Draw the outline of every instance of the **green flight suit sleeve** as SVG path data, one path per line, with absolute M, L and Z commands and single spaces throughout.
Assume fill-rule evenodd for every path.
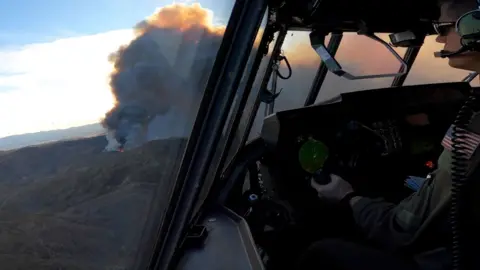
M 352 206 L 353 215 L 356 222 L 368 240 L 390 250 L 396 250 L 403 247 L 411 242 L 414 238 L 422 225 L 435 208 L 443 201 L 447 200 L 450 196 L 451 178 L 450 168 L 451 160 L 451 153 L 445 150 L 440 156 L 438 160 L 438 169 L 432 173 L 430 178 L 426 180 L 419 190 L 403 200 L 398 204 L 390 203 L 382 199 L 372 199 L 363 197 Z
M 370 241 L 390 250 L 396 250 L 406 245 L 414 238 L 415 234 L 428 214 L 433 185 L 433 177 L 425 182 L 419 190 L 398 204 L 390 203 L 382 199 L 360 198 L 352 207 L 354 218 L 357 224 L 363 232 L 365 237 Z

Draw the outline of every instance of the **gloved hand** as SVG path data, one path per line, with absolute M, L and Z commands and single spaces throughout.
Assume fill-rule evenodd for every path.
M 323 185 L 317 184 L 313 178 L 311 180 L 311 186 L 317 191 L 319 198 L 328 202 L 335 203 L 339 202 L 349 193 L 354 191 L 352 186 L 347 181 L 336 175 L 332 174 L 330 175 L 331 181 L 327 184 Z

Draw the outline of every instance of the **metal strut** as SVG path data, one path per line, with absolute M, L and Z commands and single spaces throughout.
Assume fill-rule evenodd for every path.
M 396 87 L 403 86 L 404 83 L 407 78 L 408 75 L 420 51 L 421 47 L 409 47 L 406 52 L 403 58 L 407 66 L 405 71 L 403 65 L 402 67 L 401 65 L 399 72 L 401 72 L 406 71 L 403 75 L 395 77 L 391 85 L 391 87 Z
M 168 208 L 154 208 L 158 213 L 162 213 L 162 219 L 158 218 L 158 223 L 150 226 L 148 234 L 154 245 L 150 241 L 146 242 L 152 250 L 146 251 L 143 255 L 149 261 L 148 265 L 139 265 L 136 269 L 168 270 L 173 269 L 181 254 L 179 246 L 183 241 L 190 226 L 200 194 L 204 185 L 215 154 L 220 146 L 220 140 L 224 128 L 246 65 L 268 4 L 266 0 L 236 0 L 221 44 L 201 101 L 195 121 L 175 180 L 175 184 L 167 202 Z M 165 206 L 165 204 L 155 202 L 151 205 Z
M 245 129 L 245 133 L 242 138 L 240 145 L 240 147 L 243 147 L 247 141 L 261 103 L 263 100 L 270 77 L 272 73 L 273 66 L 272 64 L 275 60 L 274 56 L 279 54 L 287 33 L 287 29 L 286 26 L 281 26 L 273 49 L 271 58 L 270 58 L 268 66 L 261 83 L 259 93 L 250 113 Z
M 267 94 L 263 96 L 262 101 L 266 104 L 265 109 L 265 116 L 267 116 L 271 114 L 273 114 L 275 105 L 275 99 L 280 95 L 282 88 L 277 94 L 277 87 L 278 73 L 280 61 L 279 63 L 278 59 L 273 62 L 272 66 L 271 89 L 269 90 L 265 90 L 264 94 Z
M 469 75 L 467 75 L 463 80 L 462 78 L 462 82 L 467 82 L 469 83 L 479 75 L 477 72 L 471 72 L 473 73 L 469 73 Z
M 279 55 L 274 58 L 272 65 L 271 90 L 264 89 L 261 93 L 262 95 L 262 102 L 266 103 L 265 116 L 272 114 L 274 113 L 275 99 L 281 94 L 282 88 L 277 93 L 277 86 L 278 78 L 285 80 L 291 78 L 292 74 L 292 69 L 288 60 L 281 52 Z M 279 70 L 281 61 L 285 61 L 288 69 L 288 75 L 285 76 L 281 74 Z
M 328 72 L 328 68 L 325 63 L 321 61 L 314 80 L 310 89 L 310 91 L 305 101 L 304 106 L 309 106 L 315 103 L 324 81 L 326 77 Z M 332 33 L 327 47 L 328 50 L 333 57 L 335 56 L 343 37 L 343 33 Z

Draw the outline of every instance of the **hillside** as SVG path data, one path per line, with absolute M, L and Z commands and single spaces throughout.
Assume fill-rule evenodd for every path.
M 103 136 L 78 140 L 55 143 L 0 153 L 0 263 L 4 269 L 126 269 L 132 263 L 149 210 L 149 206 L 156 190 L 162 192 L 156 196 L 156 204 L 165 204 L 173 182 L 175 169 L 178 165 L 177 158 L 179 149 L 184 147 L 186 140 L 176 139 L 153 141 L 140 148 L 122 153 L 116 152 L 102 152 L 105 142 Z
M 28 146 L 41 144 L 63 140 L 69 140 L 93 136 L 97 136 L 105 132 L 103 127 L 97 123 L 83 126 L 57 130 L 45 131 L 16 135 L 0 138 L 0 154 L 2 150 L 10 150 Z

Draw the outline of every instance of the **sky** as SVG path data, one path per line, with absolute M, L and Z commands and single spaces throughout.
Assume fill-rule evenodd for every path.
M 187 3 L 196 1 L 148 0 L 88 0 L 76 1 L 54 0 L 2 0 L 0 4 L 0 46 L 10 46 L 53 41 L 57 39 L 102 33 L 114 30 L 130 28 L 147 16 L 153 13 L 154 9 L 176 2 L 182 2 Z M 229 16 L 233 1 L 200 0 L 201 5 L 214 11 L 216 17 L 225 19 Z
M 109 75 L 113 69 L 112 65 L 108 60 L 108 56 L 122 45 L 132 40 L 134 36 L 132 27 L 155 12 L 156 9 L 174 3 L 170 0 L 88 0 L 76 1 L 54 0 L 1 0 L 0 5 L 0 138 L 11 135 L 79 126 L 98 122 L 114 104 L 109 85 Z M 339 62 L 359 73 L 384 72 L 387 65 L 393 72 L 398 66 L 385 49 L 373 46 L 371 40 L 351 34 L 346 37 L 338 53 Z M 430 38 L 421 53 L 407 84 L 460 80 L 467 73 L 454 71 L 448 68 L 445 60 L 433 59 L 432 53 L 441 47 Z M 285 53 L 295 67 L 309 68 L 311 75 L 305 75 L 301 80 L 312 80 L 320 60 L 311 48 L 306 33 L 295 33 L 286 38 Z M 332 86 L 321 92 L 321 98 L 326 98 L 344 92 L 365 88 L 386 87 L 392 80 L 349 82 L 329 74 L 326 83 Z M 213 25 L 226 25 L 234 0 L 202 0 L 197 2 L 213 13 Z M 278 104 L 285 104 L 284 109 L 301 105 L 310 84 L 303 83 L 298 91 L 283 94 Z M 175 1 L 190 3 L 195 1 Z

